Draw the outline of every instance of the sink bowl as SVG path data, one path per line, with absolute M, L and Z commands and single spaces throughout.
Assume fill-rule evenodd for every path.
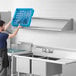
M 44 59 L 53 60 L 59 60 L 60 58 L 48 57 L 44 57 Z
M 34 55 L 31 53 L 27 54 L 20 54 L 18 55 L 23 56 L 32 57 Z
M 33 53 L 28 53 L 30 54 L 18 54 L 21 56 L 31 57 L 40 58 L 45 58 L 43 56 L 33 55 Z
M 27 54 L 18 54 L 21 56 L 31 57 L 44 59 L 51 60 L 59 60 L 60 58 L 48 57 L 41 56 L 37 55 L 33 55 L 33 53 L 29 53 Z

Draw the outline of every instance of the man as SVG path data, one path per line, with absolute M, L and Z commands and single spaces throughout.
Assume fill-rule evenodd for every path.
M 11 23 L 11 21 L 9 21 L 9 23 L 5 25 L 5 22 L 2 20 L 0 20 L 0 76 L 8 76 L 6 75 L 7 73 L 7 68 L 9 65 L 8 57 L 7 50 L 7 39 L 15 37 L 17 33 L 21 27 L 20 24 L 18 27 L 15 32 L 11 34 L 3 33 L 3 31 L 6 31 L 10 25 Z

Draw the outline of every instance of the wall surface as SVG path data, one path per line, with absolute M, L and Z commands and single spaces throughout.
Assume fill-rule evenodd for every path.
M 35 11 L 34 16 L 41 17 L 55 18 L 74 18 L 76 22 L 76 13 L 75 15 L 76 11 L 76 7 L 75 9 L 76 5 L 76 0 L 13 0 L 12 3 L 13 1 L 12 6 L 13 13 L 15 9 L 18 8 L 30 8 L 30 7 L 35 9 Z
M 11 1 L 13 0 L 0 0 L 0 11 L 10 11 L 11 9 L 11 3 L 12 5 Z
M 15 8 L 20 7 L 18 8 L 22 7 L 27 8 L 31 7 L 35 9 L 35 11 L 34 16 L 37 17 L 41 17 L 46 18 L 44 17 L 49 18 L 60 18 L 64 19 L 62 18 L 66 19 L 70 18 L 74 18 L 74 30 L 75 32 L 76 27 L 76 7 L 75 9 L 76 5 L 76 0 L 13 0 L 12 12 L 13 11 L 14 13 Z M 42 31 L 44 32 L 40 31 L 36 31 L 38 30 L 34 31 L 22 30 L 23 31 L 19 31 L 17 38 L 17 41 L 21 40 L 22 41 L 32 42 L 32 40 L 36 37 L 36 39 L 34 40 L 35 42 L 39 44 L 40 45 L 39 41 L 36 41 L 35 41 L 37 39 L 38 40 L 38 37 L 40 41 L 41 39 L 41 43 L 45 43 L 44 44 L 45 47 L 47 43 L 49 47 L 49 43 L 46 39 L 49 39 L 50 41 L 51 46 L 50 44 L 50 46 L 53 47 L 64 48 L 76 50 L 76 33 L 74 32 L 70 32 L 65 33 L 64 31 L 64 33 L 56 32 L 50 32 L 46 31 L 48 32 Z M 67 65 L 69 66 L 66 65 L 63 70 L 63 76 L 76 76 L 76 67 L 75 69 L 76 64 L 71 64 L 73 65 Z M 46 37 L 45 35 L 46 33 Z M 13 13 L 12 14 L 13 16 Z
M 54 18 L 66 18 L 64 19 L 70 18 L 74 18 L 75 22 L 74 20 L 74 30 L 76 25 L 76 21 L 75 23 L 76 19 L 76 13 L 75 15 L 76 10 L 75 5 L 76 7 L 76 0 L 34 0 L 36 1 L 32 0 L 13 0 L 12 3 L 13 1 L 12 6 L 12 11 L 14 12 L 16 8 L 22 8 L 20 7 L 25 8 L 30 8 L 30 7 L 35 9 L 35 13 L 34 16 L 39 17 Z M 51 41 L 51 46 L 56 47 L 68 48 L 72 49 L 76 49 L 75 44 L 76 46 L 76 33 L 72 32 L 74 33 L 59 33 L 53 32 L 51 33 L 50 34 L 50 38 L 51 36 L 50 43 Z M 12 14 L 13 16 L 13 13 Z
M 33 16 L 37 16 L 40 17 L 38 16 L 43 17 L 49 17 L 50 19 L 50 17 L 54 18 L 58 17 L 56 18 L 71 18 L 72 17 L 76 19 L 76 15 L 75 14 L 76 10 L 75 5 L 76 7 L 76 0 L 34 0 L 36 1 L 32 0 L 13 0 L 13 9 L 15 9 L 17 7 L 27 7 L 25 8 L 30 7 L 31 7 L 35 9 L 35 15 Z
M 16 8 L 20 7 L 27 8 L 31 7 L 35 9 L 35 13 L 34 16 L 36 17 L 40 17 L 55 18 L 66 18 L 64 19 L 70 18 L 74 18 L 74 31 L 76 30 L 76 0 L 2 0 L 0 3 L 0 10 L 4 11 L 5 10 L 11 10 L 12 12 L 12 17 L 13 15 L 13 14 Z M 33 32 L 32 30 L 32 32 L 24 30 L 20 31 L 19 31 L 17 38 L 17 42 L 18 41 L 21 39 L 26 42 L 26 40 L 27 40 L 29 39 L 26 39 L 26 35 L 27 36 L 31 37 L 29 38 L 30 42 L 31 40 L 30 38 L 34 36 L 36 37 L 36 35 L 39 39 L 40 37 L 42 41 L 42 44 L 44 39 L 44 43 L 48 43 L 49 46 L 49 42 L 46 41 L 46 39 L 48 37 L 48 40 L 49 38 L 52 47 L 65 48 L 71 49 L 72 51 L 72 49 L 76 50 L 76 32 L 70 32 L 65 33 L 65 32 L 63 33 L 57 32 L 47 32 L 49 31 L 45 32 L 45 31 L 43 32 L 39 31 Z M 69 65 L 64 67 L 63 72 L 64 70 L 63 75 L 64 76 L 76 76 L 76 71 L 75 73 L 76 69 L 76 64 L 72 64 L 74 65 Z M 46 37 L 45 36 L 45 34 L 47 34 L 46 36 L 48 36 Z M 49 33 L 50 33 L 50 37 L 49 34 Z M 45 47 L 45 44 L 44 45 Z

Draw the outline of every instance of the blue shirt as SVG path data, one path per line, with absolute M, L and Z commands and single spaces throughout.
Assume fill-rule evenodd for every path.
M 7 42 L 8 34 L 4 33 L 1 33 L 0 31 L 0 49 L 8 48 L 7 47 Z

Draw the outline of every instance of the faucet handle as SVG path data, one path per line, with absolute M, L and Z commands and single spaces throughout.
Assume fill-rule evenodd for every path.
M 47 52 L 46 49 L 46 48 L 42 48 L 42 52 L 46 52 L 45 53 Z
M 49 49 L 47 48 L 42 48 L 42 52 L 49 53 L 53 53 L 54 49 L 54 48 Z
M 51 50 L 50 48 L 48 53 L 53 53 L 54 49 L 55 48 L 51 48 Z

